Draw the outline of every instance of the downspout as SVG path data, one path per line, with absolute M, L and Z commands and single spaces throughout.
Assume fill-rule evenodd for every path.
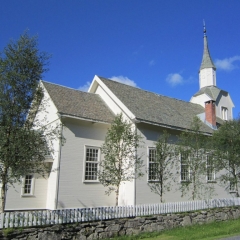
M 59 119 L 61 123 L 61 130 L 60 135 L 61 133 L 61 139 L 59 139 L 59 147 L 58 162 L 57 172 L 56 183 L 56 192 L 55 201 L 55 205 L 54 209 L 56 210 L 58 206 L 58 202 L 59 188 L 60 171 L 60 169 L 61 156 L 62 144 L 62 140 L 63 128 L 62 119 L 61 121 L 62 117 L 59 113 Z
M 135 173 L 134 184 L 134 206 L 136 206 L 136 165 L 135 167 L 135 171 L 134 175 Z M 135 158 L 137 158 L 137 148 L 135 148 Z M 136 123 L 135 124 L 135 134 L 137 134 L 137 130 Z
M 136 190 L 137 192 L 136 187 L 137 187 L 136 182 L 136 167 L 135 170 L 135 177 L 133 181 L 134 181 L 134 204 L 133 202 L 134 206 L 136 206 Z M 133 118 L 133 120 L 135 127 L 135 134 L 137 134 L 137 123 L 141 122 L 139 121 L 135 118 L 134 120 Z M 135 156 L 137 159 L 137 147 L 135 150 Z

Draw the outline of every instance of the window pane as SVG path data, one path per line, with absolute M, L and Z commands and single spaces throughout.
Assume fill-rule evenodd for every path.
M 214 181 L 215 179 L 214 165 L 213 161 L 213 157 L 210 155 L 208 155 L 207 158 L 207 181 Z
M 97 180 L 98 161 L 99 149 L 97 148 L 86 148 L 86 156 L 85 173 L 85 180 Z
M 148 180 L 157 180 L 157 171 L 156 171 L 158 168 L 158 163 L 154 162 L 156 161 L 156 149 L 149 149 L 149 159 L 148 174 Z
M 181 181 L 189 181 L 190 179 L 190 173 L 189 162 L 188 155 L 186 154 L 181 154 Z
M 31 175 L 26 175 L 24 185 L 24 194 L 30 194 L 31 193 L 32 181 L 33 176 Z

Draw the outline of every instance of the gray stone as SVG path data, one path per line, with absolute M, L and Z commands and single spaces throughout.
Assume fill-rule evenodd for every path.
M 81 229 L 80 232 L 82 235 L 88 236 L 92 234 L 94 232 L 92 228 L 88 227 Z
M 129 228 L 134 228 L 138 227 L 138 220 L 134 220 L 136 221 L 129 221 L 124 224 L 124 227 Z
M 147 224 L 143 226 L 144 233 L 145 232 L 152 232 L 153 231 L 151 225 L 152 224 Z
M 123 236 L 126 235 L 126 230 L 125 229 L 121 229 L 118 233 L 119 236 Z
M 58 234 L 54 232 L 49 232 L 45 231 L 47 232 L 42 232 L 38 234 L 38 240 L 44 240 L 48 239 L 51 240 L 49 239 L 54 240 L 60 240 L 62 239 L 60 234 Z
M 128 228 L 126 231 L 126 235 L 129 235 L 127 236 L 132 235 L 137 235 L 142 231 L 139 229 L 134 229 Z
M 34 240 L 38 239 L 38 236 L 36 235 L 31 235 L 27 237 L 27 240 Z
M 77 234 L 74 238 L 73 236 L 73 240 L 85 240 L 88 238 L 86 236 L 79 234 Z
M 100 238 L 98 239 L 106 239 L 107 237 L 107 232 L 103 232 L 99 233 L 98 237 Z
M 185 216 L 183 219 L 182 224 L 182 226 L 188 226 L 192 224 L 192 221 L 190 217 L 189 216 Z
M 53 225 L 53 227 L 52 225 L 50 229 L 53 231 L 59 231 L 63 229 L 63 226 L 61 225 Z M 69 229 L 69 228 L 68 227 L 68 229 Z
M 237 208 L 236 211 L 233 212 L 233 217 L 234 219 L 238 219 L 240 216 L 240 212 Z
M 87 240 L 93 240 L 98 238 L 98 234 L 96 233 L 91 234 L 88 238 L 87 236 Z
M 118 231 L 122 228 L 121 225 L 117 224 L 113 225 L 111 225 L 106 228 L 105 231 Z
M 96 228 L 95 231 L 96 232 L 98 233 L 106 231 L 103 229 L 105 228 Z
M 158 224 L 157 226 L 157 230 L 158 232 L 164 230 L 166 228 L 162 225 Z

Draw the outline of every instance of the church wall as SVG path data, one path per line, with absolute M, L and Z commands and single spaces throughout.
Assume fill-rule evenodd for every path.
M 100 147 L 104 141 L 106 132 L 109 125 L 105 124 L 88 122 L 77 120 L 69 120 L 64 123 L 63 135 L 67 139 L 66 142 L 62 148 L 61 155 L 59 183 L 58 200 L 57 208 L 73 208 L 88 207 L 107 206 L 111 206 L 115 204 L 115 197 L 114 193 L 109 196 L 105 194 L 106 189 L 98 181 L 94 182 L 84 182 L 85 160 L 85 146 Z M 100 153 L 101 160 L 103 157 Z
M 228 120 L 232 119 L 233 118 L 232 107 L 233 107 L 232 104 L 231 100 L 229 96 L 230 95 L 224 95 L 220 93 L 220 95 L 217 100 L 216 105 L 217 105 L 216 114 L 218 117 L 222 118 L 222 107 L 224 107 L 228 109 Z
M 136 204 L 159 203 L 160 199 L 159 195 L 152 193 L 148 185 L 148 176 L 147 172 L 148 166 L 148 148 L 155 148 L 155 142 L 163 132 L 164 129 L 160 127 L 143 124 L 138 124 L 139 131 L 143 137 L 144 144 L 143 147 L 138 150 L 138 154 L 141 155 L 144 162 L 144 168 L 141 170 L 144 172 L 144 176 L 136 181 Z M 171 170 L 176 181 L 176 184 L 173 184 L 171 191 L 164 195 L 163 199 L 166 202 L 181 201 L 181 193 L 178 191 L 176 191 L 177 184 L 180 180 L 180 177 L 176 173 L 178 169 L 174 166 Z M 178 132 L 170 129 L 166 129 L 171 135 L 171 140 L 173 143 L 177 141 Z M 176 156 L 174 161 L 178 162 L 179 160 L 178 156 Z
M 143 137 L 144 144 L 143 148 L 138 150 L 138 155 L 142 155 L 145 167 L 141 170 L 144 172 L 144 176 L 141 178 L 136 180 L 136 204 L 156 203 L 160 201 L 160 197 L 156 194 L 151 191 L 148 185 L 148 177 L 147 173 L 148 163 L 148 148 L 155 147 L 155 142 L 162 133 L 164 129 L 156 126 L 152 126 L 145 124 L 138 124 L 139 133 L 141 133 Z M 182 193 L 179 189 L 181 185 L 180 172 L 180 160 L 178 155 L 176 154 L 174 162 L 174 166 L 170 169 L 173 174 L 173 178 L 171 182 L 172 183 L 171 190 L 165 193 L 163 197 L 164 202 L 168 202 L 187 201 L 191 198 L 190 192 L 182 197 Z M 208 191 L 201 197 L 206 199 L 209 198 L 227 198 L 234 197 L 229 194 L 228 189 L 224 186 L 218 181 L 214 183 L 207 183 L 206 174 L 205 176 L 202 176 L 202 183 L 206 182 L 206 184 L 204 188 L 208 188 L 213 187 L 215 191 Z M 177 143 L 177 136 L 181 133 L 178 131 L 170 130 L 167 131 L 171 134 L 171 141 Z M 218 177 L 219 175 L 215 176 Z
M 14 186 L 9 186 L 7 192 L 6 199 L 6 203 L 5 210 L 16 210 L 37 209 L 46 209 L 46 205 L 47 195 L 46 195 L 48 184 L 48 176 L 45 177 L 45 178 L 36 174 L 34 177 L 33 191 L 33 195 L 29 196 L 25 196 L 22 194 L 23 186 L 22 182 L 18 183 L 15 183 Z

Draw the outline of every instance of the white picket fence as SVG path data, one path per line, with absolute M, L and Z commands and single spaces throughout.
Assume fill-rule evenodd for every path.
M 71 223 L 113 219 L 154 215 L 160 214 L 173 213 L 183 212 L 213 208 L 219 207 L 238 206 L 240 205 L 240 198 L 233 198 L 231 199 L 215 199 L 203 200 L 180 202 L 165 203 L 151 204 L 145 204 L 133 206 L 104 207 L 88 208 L 69 209 L 53 210 L 38 210 L 34 211 L 14 212 L 5 212 L 0 215 L 0 228 L 26 227 L 31 226 L 50 225 L 54 224 Z

